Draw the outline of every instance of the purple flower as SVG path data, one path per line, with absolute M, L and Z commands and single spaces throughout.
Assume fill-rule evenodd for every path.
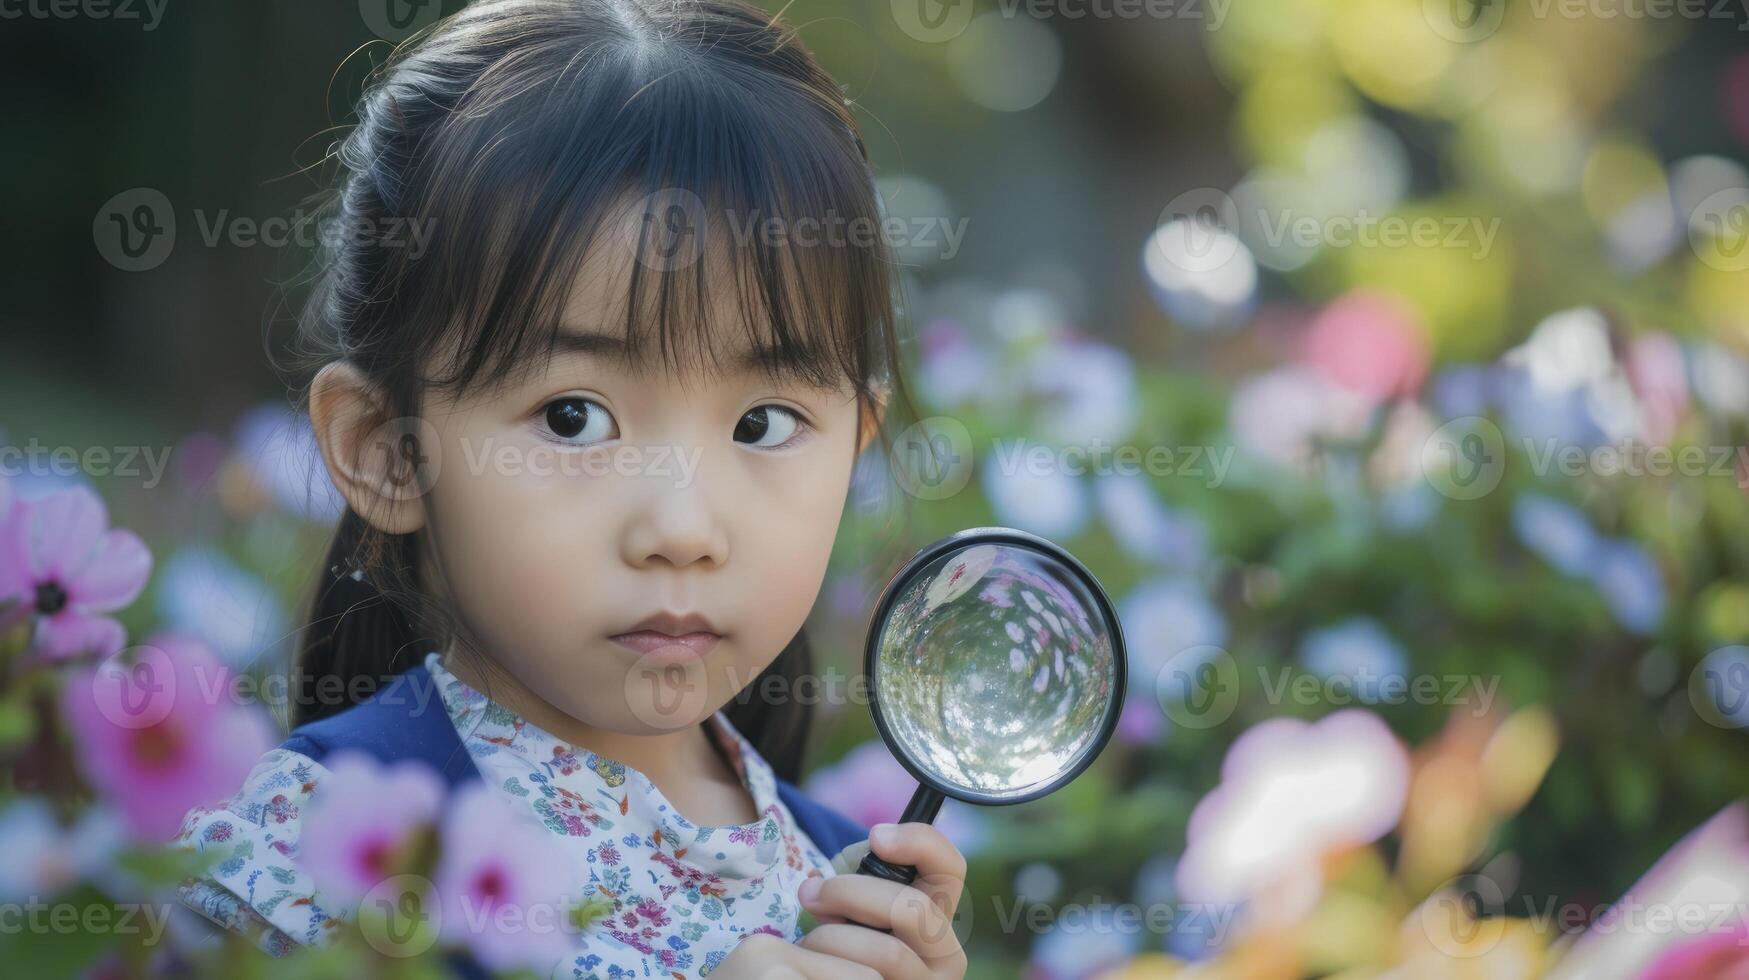
M 1327 680 L 1334 677 L 1344 678 L 1362 701 L 1377 701 L 1382 695 L 1386 678 L 1396 678 L 1398 684 L 1403 684 L 1406 671 L 1405 657 L 1400 647 L 1378 622 L 1368 617 L 1353 617 L 1335 625 L 1309 632 L 1301 644 L 1300 660 L 1309 671 Z
M 1022 383 L 1026 392 L 1049 407 L 1038 416 L 1036 426 L 1046 440 L 1063 445 L 1085 446 L 1120 441 L 1132 430 L 1138 409 L 1133 364 L 1130 355 L 1120 348 L 1071 336 L 1056 337 L 1036 351 L 1027 363 Z
M 61 828 L 48 801 L 39 797 L 23 797 L 0 813 L 0 839 L 8 843 L 0 855 L 0 901 L 16 902 L 53 897 L 76 882 L 102 876 L 113 864 L 120 842 L 113 813 L 105 808 L 88 809 L 71 828 Z
M 0 541 L 0 601 L 9 599 L 28 604 L 36 617 L 33 650 L 54 660 L 91 652 L 104 657 L 121 649 L 126 637 L 120 623 L 105 615 L 131 603 L 143 589 L 151 569 L 151 556 L 142 541 L 129 530 L 109 530 L 105 505 L 89 488 L 77 487 L 28 502 L 11 501 Z
M 237 455 L 260 486 L 268 492 L 279 506 L 288 512 L 318 523 L 336 520 L 345 508 L 344 500 L 334 486 L 323 463 L 309 418 L 278 403 L 268 403 L 253 409 L 239 421 L 236 431 Z
M 1165 730 L 1163 716 L 1157 705 L 1145 699 L 1132 697 L 1126 699 L 1120 715 L 1115 735 L 1121 742 L 1134 745 L 1150 744 L 1159 739 Z
M 1578 508 L 1557 499 L 1528 492 L 1514 502 L 1511 520 L 1515 533 L 1527 547 L 1563 573 L 1576 576 L 1585 574 L 1593 565 L 1601 543 L 1590 522 Z
M 1207 557 L 1207 530 L 1194 515 L 1177 514 L 1161 502 L 1147 478 L 1134 474 L 1109 473 L 1096 480 L 1094 487 L 1104 521 L 1122 548 L 1134 558 L 1162 565 L 1187 568 L 1196 566 Z
M 1028 974 L 1029 980 L 1089 980 L 1121 965 L 1138 951 L 1140 939 L 1137 929 L 1068 927 L 1063 924 L 1054 923 L 1037 937 L 1032 946 Z M 1095 922 L 1115 922 L 1116 910 L 1108 906 L 1094 905 L 1086 909 L 1089 920 Z
M 1200 585 L 1193 580 L 1177 578 L 1153 578 L 1140 583 L 1119 604 L 1119 616 L 1130 639 L 1131 677 L 1138 690 L 1153 683 L 1163 669 L 1184 651 L 1197 647 L 1219 647 L 1228 641 L 1228 624 L 1220 609 L 1211 602 Z
M 1006 472 L 1000 454 L 993 454 L 980 469 L 983 490 L 999 521 L 1004 525 L 1016 527 L 1051 538 L 1069 538 L 1080 532 L 1090 517 L 1086 489 L 1082 480 L 1060 467 L 1031 468 L 1022 461 Z
M 166 559 L 159 574 L 155 606 L 164 623 L 201 638 L 227 663 L 240 670 L 273 648 L 278 639 L 287 635 L 286 616 L 278 596 L 266 582 L 211 547 L 190 547 L 177 552 Z
M 1665 604 L 1665 592 L 1662 574 L 1649 552 L 1635 541 L 1622 539 L 1603 545 L 1591 570 L 1592 580 L 1609 605 L 1617 620 L 1627 629 L 1638 634 L 1649 634 L 1656 629 L 1663 615 Z

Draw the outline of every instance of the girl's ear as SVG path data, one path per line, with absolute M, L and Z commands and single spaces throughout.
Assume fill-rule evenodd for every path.
M 406 534 L 424 527 L 425 516 L 421 498 L 428 486 L 420 466 L 421 454 L 436 453 L 436 446 L 418 447 L 417 437 L 435 438 L 434 428 L 413 419 L 391 419 L 377 390 L 354 365 L 341 360 L 323 366 L 312 383 L 308 412 L 329 475 L 354 512 L 379 531 L 390 534 Z
M 878 434 L 890 397 L 890 389 L 883 383 L 878 383 L 871 388 L 871 396 L 861 412 L 860 423 L 855 455 L 859 456 L 862 452 Z

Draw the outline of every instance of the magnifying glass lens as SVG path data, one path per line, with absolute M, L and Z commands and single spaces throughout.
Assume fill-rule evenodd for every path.
M 1046 790 L 1101 749 L 1120 669 L 1105 606 L 1091 592 L 1086 573 L 1037 548 L 1012 543 L 969 543 L 921 564 L 900 584 L 880 629 L 871 679 L 894 752 L 932 774 L 952 796 L 977 802 L 1004 803 Z

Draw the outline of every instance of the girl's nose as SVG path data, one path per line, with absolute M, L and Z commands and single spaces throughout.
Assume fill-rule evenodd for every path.
M 729 551 L 727 530 L 714 514 L 699 487 L 693 487 L 658 493 L 646 501 L 638 517 L 629 524 L 623 537 L 624 560 L 633 567 L 641 568 L 665 564 L 677 568 L 700 564 L 710 567 L 720 566 L 727 561 Z

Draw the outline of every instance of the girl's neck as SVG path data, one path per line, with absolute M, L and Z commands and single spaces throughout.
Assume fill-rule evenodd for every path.
M 443 666 L 466 685 L 489 696 L 496 703 L 563 742 L 624 765 L 645 775 L 688 820 L 700 825 L 743 824 L 757 818 L 753 802 L 703 723 L 670 732 L 647 735 L 628 734 L 588 725 L 547 702 L 489 659 L 445 652 Z

